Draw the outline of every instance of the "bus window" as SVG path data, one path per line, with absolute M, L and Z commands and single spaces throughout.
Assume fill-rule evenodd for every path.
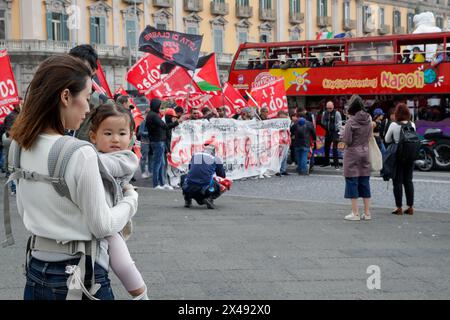
M 263 48 L 259 49 L 244 49 L 240 52 L 238 57 L 234 68 L 237 70 L 264 69 L 266 68 L 265 64 L 267 59 L 266 56 L 266 49 Z
M 444 61 L 447 61 L 448 53 L 449 55 L 448 48 L 444 51 L 444 46 L 442 42 L 437 42 L 435 43 L 408 43 L 407 45 L 403 43 L 401 45 L 399 42 L 399 47 L 401 52 L 400 63 L 418 63 L 431 62 L 434 64 L 438 64 Z
M 380 61 L 392 61 L 394 56 L 394 50 L 392 41 L 384 41 L 380 42 L 355 42 L 349 44 L 348 53 L 348 63 L 357 62 L 368 62 L 368 63 Z
M 304 55 L 305 49 L 304 47 L 280 47 L 278 48 L 274 48 L 269 51 L 269 68 L 276 69 L 300 68 L 305 66 L 305 59 Z
M 329 67 L 334 66 L 335 62 L 342 61 L 342 58 L 345 52 L 343 45 L 321 45 L 317 46 L 311 46 L 309 49 L 309 67 Z

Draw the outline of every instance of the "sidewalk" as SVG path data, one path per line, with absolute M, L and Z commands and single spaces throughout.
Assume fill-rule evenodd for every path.
M 450 246 L 450 215 L 442 213 L 423 213 L 419 211 L 413 216 L 393 216 L 378 208 L 372 212 L 373 220 L 368 222 L 349 222 L 342 219 L 348 212 L 350 207 L 319 203 L 288 201 L 232 196 L 225 196 L 216 200 L 217 210 L 209 210 L 195 206 L 190 209 L 183 208 L 183 200 L 180 192 L 158 191 L 140 188 L 140 209 L 134 220 L 135 232 L 129 242 L 130 251 L 149 288 L 150 299 L 450 299 Z M 16 213 L 14 213 L 13 225 L 16 241 L 14 246 L 0 250 L 0 299 L 21 299 L 25 280 L 21 268 L 24 258 L 27 235 Z M 367 268 L 372 265 L 380 266 L 381 274 L 381 290 L 368 290 L 367 285 Z M 127 295 L 115 276 L 111 276 L 116 299 L 128 299 Z M 11 212 L 16 212 L 15 204 Z M 0 229 L 3 236 L 3 225 Z

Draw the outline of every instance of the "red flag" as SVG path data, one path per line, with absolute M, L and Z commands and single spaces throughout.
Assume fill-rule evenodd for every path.
M 223 89 L 223 93 L 225 97 L 228 101 L 227 107 L 228 105 L 229 110 L 226 111 L 233 115 L 237 113 L 237 110 L 239 110 L 248 106 L 247 102 L 246 101 L 242 96 L 239 91 L 235 88 L 229 83 L 228 82 L 224 84 Z
M 108 84 L 104 73 L 99 60 L 97 60 L 98 68 L 96 74 L 96 79 L 93 79 L 93 84 L 95 91 L 108 96 L 109 98 L 113 98 L 111 91 Z
M 266 84 L 260 87 L 253 88 L 251 92 L 252 97 L 254 98 L 261 108 L 266 106 L 269 110 L 268 118 L 276 118 L 278 111 L 283 110 L 288 111 L 288 107 L 285 89 L 284 84 L 284 78 L 280 78 L 272 82 Z
M 162 76 L 160 68 L 161 64 L 165 62 L 164 60 L 158 57 L 151 54 L 147 54 L 147 55 L 141 58 L 128 72 L 127 77 L 127 81 L 134 86 L 141 92 L 144 93 L 153 86 L 161 80 Z
M 1 50 L 0 53 L 0 107 L 8 105 L 13 105 L 19 103 L 18 91 L 11 65 L 9 57 L 6 50 Z
M 129 99 L 130 103 L 135 107 L 131 110 L 135 123 L 135 127 L 136 131 L 137 129 L 140 125 L 144 119 L 144 118 L 140 110 L 139 110 L 134 102 L 134 100 L 130 97 Z M 125 89 L 124 90 L 121 86 L 118 90 L 116 90 L 115 94 L 120 94 L 124 96 L 129 96 Z
M 12 112 L 14 108 L 12 105 L 6 105 L 4 106 L 0 106 L 0 125 L 4 123 L 4 120 L 8 114 Z
M 180 67 L 175 67 L 170 73 L 159 82 L 150 88 L 146 93 L 146 97 L 150 100 L 154 98 L 163 99 L 184 99 L 203 94 L 197 85 L 192 79 L 187 72 L 187 71 Z

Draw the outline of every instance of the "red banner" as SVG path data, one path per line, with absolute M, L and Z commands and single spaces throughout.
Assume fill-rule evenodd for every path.
M 147 54 L 147 55 L 141 58 L 129 71 L 127 75 L 127 81 L 134 86 L 141 92 L 144 93 L 159 82 L 162 76 L 161 74 L 160 65 L 165 62 L 164 60 L 151 54 Z
M 18 91 L 11 65 L 9 57 L 6 50 L 1 50 L 0 53 L 0 107 L 8 105 L 13 105 L 19 103 Z
M 146 97 L 150 100 L 154 98 L 163 99 L 184 99 L 203 94 L 197 85 L 183 68 L 179 67 L 176 67 L 165 77 L 161 81 L 157 83 L 149 89 L 146 93 Z
M 266 84 L 262 86 L 253 88 L 251 92 L 252 97 L 255 99 L 259 106 L 259 108 L 266 107 L 269 109 L 268 119 L 277 117 L 277 113 L 282 110 L 288 111 L 288 105 L 286 96 L 286 92 L 284 86 L 284 80 L 285 79 L 281 78 Z

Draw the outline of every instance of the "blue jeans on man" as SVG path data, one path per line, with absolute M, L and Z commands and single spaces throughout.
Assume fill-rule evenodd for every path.
M 164 186 L 165 158 L 166 151 L 166 146 L 165 142 L 161 141 L 159 142 L 151 142 L 150 144 L 153 151 L 153 187 L 162 186 Z
M 295 147 L 296 156 L 297 162 L 297 172 L 300 174 L 307 174 L 308 172 L 308 168 L 307 161 L 310 148 L 308 147 Z
M 152 156 L 150 153 L 150 146 L 149 142 L 141 142 L 141 150 L 142 158 L 141 156 L 140 163 L 141 173 L 145 173 L 147 170 L 149 174 L 150 173 L 152 172 L 152 167 L 153 165 L 152 160 Z
M 282 174 L 287 173 L 287 167 L 288 153 L 288 147 L 283 151 L 284 155 L 283 153 L 281 160 L 280 173 Z

